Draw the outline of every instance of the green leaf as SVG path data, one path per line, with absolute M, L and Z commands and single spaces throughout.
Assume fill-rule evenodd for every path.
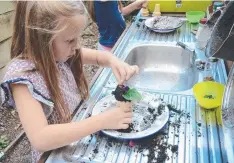
M 135 101 L 133 100 L 139 101 L 143 98 L 142 97 L 140 93 L 134 88 L 133 89 L 129 89 L 123 96 L 126 100 Z

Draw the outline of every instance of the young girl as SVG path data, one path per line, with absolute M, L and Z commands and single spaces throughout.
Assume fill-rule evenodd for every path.
M 93 21 L 97 23 L 98 28 L 99 32 L 99 42 L 98 49 L 110 51 L 117 41 L 126 27 L 126 24 L 124 20 L 122 15 L 127 15 L 131 13 L 133 11 L 137 9 L 140 9 L 142 6 L 146 1 L 147 0 L 137 0 L 134 2 L 125 7 L 122 6 L 121 1 L 117 0 L 112 1 L 108 0 L 98 0 L 96 1 L 89 1 L 89 12 Z
M 7 66 L 7 71 L 1 84 L 1 94 L 3 106 L 8 107 L 16 107 L 24 129 L 33 147 L 33 162 L 37 162 L 40 157 L 40 152 L 51 150 L 67 145 L 97 131 L 104 129 L 125 129 L 131 121 L 132 115 L 130 108 L 114 108 L 99 115 L 88 118 L 79 122 L 71 122 L 71 115 L 82 99 L 87 99 L 89 94 L 88 85 L 83 72 L 83 64 L 96 64 L 103 66 L 111 67 L 120 85 L 138 71 L 138 67 L 129 65 L 119 60 L 108 52 L 87 49 L 79 47 L 79 36 L 84 29 L 86 22 L 85 10 L 81 1 L 19 1 L 17 3 L 12 42 L 11 53 L 12 62 Z

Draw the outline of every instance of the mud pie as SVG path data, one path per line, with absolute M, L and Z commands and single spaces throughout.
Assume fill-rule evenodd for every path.
M 118 85 L 114 91 L 112 93 L 117 101 L 117 106 L 119 106 L 121 108 L 132 108 L 132 101 L 137 101 L 141 100 L 142 97 L 140 93 L 135 89 L 131 89 L 127 86 L 122 85 Z M 134 124 L 130 123 L 128 128 L 126 129 L 122 129 L 116 131 L 127 133 L 131 133 L 129 132 L 133 131 L 133 125 Z
M 117 101 L 118 102 L 117 105 L 121 108 L 133 107 L 132 106 L 132 101 L 137 101 L 141 100 L 142 97 L 140 93 L 135 89 L 131 89 L 127 86 L 122 85 L 118 85 L 115 90 L 115 91 L 112 92 L 112 93 Z

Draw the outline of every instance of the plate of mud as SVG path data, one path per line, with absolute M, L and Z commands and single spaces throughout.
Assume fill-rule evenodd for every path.
M 166 103 L 152 94 L 144 92 L 141 92 L 143 98 L 139 101 L 132 104 L 133 112 L 133 116 L 132 123 L 130 124 L 128 129 L 120 130 L 102 130 L 103 133 L 111 137 L 117 138 L 118 139 L 122 139 L 131 140 L 138 139 L 153 135 L 155 133 L 161 130 L 167 123 L 169 119 L 169 110 Z M 107 95 L 97 102 L 93 109 L 92 114 L 93 115 L 97 115 L 109 109 L 111 109 L 117 105 L 117 101 L 116 101 L 114 96 L 112 95 Z
M 153 17 L 148 19 L 145 21 L 145 25 L 150 29 L 156 32 L 161 33 L 168 33 L 174 31 L 178 28 L 182 26 L 184 23 L 185 22 L 181 19 L 176 17 L 160 16 L 156 16 L 158 17 Z

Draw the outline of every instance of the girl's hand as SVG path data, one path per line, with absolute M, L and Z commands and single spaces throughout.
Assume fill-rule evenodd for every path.
M 134 2 L 133 3 L 135 7 L 135 9 L 139 9 L 145 7 L 144 3 L 145 3 L 149 0 L 137 0 Z
M 106 129 L 127 129 L 129 127 L 129 123 L 133 122 L 132 121 L 132 108 L 124 108 L 116 107 L 102 113 L 103 123 L 103 128 Z
M 124 82 L 125 81 L 129 80 L 133 75 L 137 73 L 137 74 L 139 73 L 139 69 L 137 65 L 130 66 L 130 65 L 118 59 L 117 57 L 113 56 L 110 60 L 110 66 L 112 69 L 115 76 L 117 80 L 119 85 L 122 85 Z

